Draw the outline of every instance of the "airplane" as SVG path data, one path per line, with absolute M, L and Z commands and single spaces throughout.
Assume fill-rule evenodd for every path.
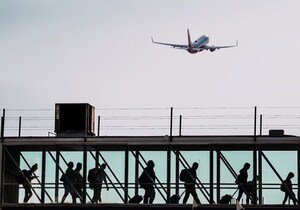
M 189 53 L 194 54 L 200 52 L 204 50 L 209 50 L 212 52 L 216 50 L 216 49 L 229 48 L 238 46 L 238 42 L 237 40 L 235 45 L 223 46 L 213 46 L 215 45 L 209 46 L 207 45 L 209 41 L 209 37 L 205 35 L 202 36 L 193 42 L 191 42 L 190 33 L 189 34 L 189 29 L 187 29 L 188 41 L 188 45 L 178 44 L 174 44 L 159 42 L 153 41 L 155 40 L 151 37 L 153 43 L 156 44 L 165 45 L 170 46 L 176 49 L 180 49 L 187 50 Z

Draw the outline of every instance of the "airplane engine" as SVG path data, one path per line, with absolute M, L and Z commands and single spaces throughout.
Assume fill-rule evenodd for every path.
M 210 49 L 211 52 L 213 52 L 217 49 Z

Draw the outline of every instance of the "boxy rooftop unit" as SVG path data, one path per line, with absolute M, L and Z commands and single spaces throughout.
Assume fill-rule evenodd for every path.
M 85 103 L 59 103 L 55 105 L 55 131 L 58 137 L 75 137 L 94 136 L 95 108 L 89 104 Z

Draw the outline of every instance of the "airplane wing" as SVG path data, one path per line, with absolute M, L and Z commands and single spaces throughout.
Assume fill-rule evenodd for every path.
M 223 46 L 208 46 L 207 45 L 205 46 L 200 47 L 203 48 L 207 50 L 213 51 L 217 49 L 228 48 L 234 47 L 238 46 L 238 42 L 237 40 L 235 45 Z
M 176 44 L 166 43 L 158 42 L 154 41 L 152 37 L 151 38 L 153 43 L 156 44 L 165 45 L 170 46 L 177 49 L 182 49 L 187 50 L 188 49 L 188 45 L 184 45 Z

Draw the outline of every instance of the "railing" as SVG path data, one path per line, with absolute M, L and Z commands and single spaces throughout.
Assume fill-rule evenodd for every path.
M 176 136 L 181 135 L 253 135 L 255 130 L 257 135 L 267 135 L 270 129 L 283 129 L 287 135 L 300 135 L 300 107 L 215 107 L 211 108 L 203 107 L 196 107 L 194 108 L 123 108 L 109 109 L 101 108 L 96 110 L 95 134 L 101 136 L 137 136 L 172 135 Z M 44 136 L 54 136 L 54 115 L 55 117 L 54 109 L 3 109 L 2 113 L 1 128 L 1 137 Z

